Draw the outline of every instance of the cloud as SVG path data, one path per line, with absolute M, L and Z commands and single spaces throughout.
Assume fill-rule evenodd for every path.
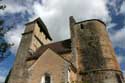
M 69 38 L 70 37 L 69 26 L 69 16 L 71 16 L 71 15 L 75 17 L 76 21 L 80 21 L 90 19 L 100 19 L 109 24 L 108 28 L 110 28 L 116 26 L 117 24 L 110 23 L 110 22 L 112 19 L 112 17 L 110 17 L 109 12 L 110 12 L 107 7 L 106 4 L 109 3 L 108 0 L 72 0 L 43 0 L 42 3 L 42 4 L 37 1 L 39 0 L 5 0 L 4 2 L 7 6 L 7 7 L 4 12 L 0 12 L 0 14 L 4 15 L 6 13 L 12 13 L 12 14 L 20 12 L 22 13 L 26 11 L 33 16 L 27 19 L 32 20 L 40 16 L 47 26 L 48 29 L 54 40 L 55 41 L 57 41 Z M 20 25 L 17 24 L 17 28 L 15 28 L 8 32 L 5 37 L 7 41 L 11 43 L 15 43 L 11 50 L 14 53 L 16 53 L 21 37 L 21 33 L 23 33 L 24 29 L 24 24 Z M 125 26 L 124 28 L 118 31 L 114 34 L 110 34 L 110 36 L 114 46 L 125 47 Z M 125 0 L 121 7 L 121 13 L 125 13 Z M 118 60 L 121 64 L 124 60 L 122 56 L 118 56 Z M 116 1 L 117 0 L 113 0 L 111 3 L 112 7 L 116 8 L 117 6 L 115 5 Z M 4 79 L 4 77 L 0 76 L 0 79 Z M 125 75 L 125 72 L 124 73 Z
M 21 32 L 22 34 L 24 30 L 24 26 L 20 25 L 16 26 L 19 28 L 15 28 L 11 30 L 5 35 L 5 39 L 10 43 L 14 43 L 14 47 L 13 45 L 11 51 L 15 54 L 19 45 L 21 37 Z
M 125 14 L 125 0 L 122 4 L 120 11 L 120 13 Z
M 111 19 L 109 15 L 108 14 L 108 10 L 106 6 L 106 0 L 93 0 L 95 1 L 89 0 L 73 0 L 75 1 L 69 0 L 62 0 L 64 1 L 56 0 L 46 0 L 43 5 L 39 4 L 40 3 L 35 3 L 34 6 L 34 12 L 36 15 L 41 17 L 47 26 L 51 34 L 55 41 L 60 40 L 67 38 L 69 38 L 69 22 L 68 20 L 71 15 L 75 17 L 77 21 L 79 21 L 89 19 L 96 18 L 101 19 L 106 22 L 109 22 Z M 98 5 L 97 3 L 98 1 Z
M 6 77 L 4 76 L 0 76 L 0 83 L 4 83 Z
M 122 4 L 124 0 L 107 0 L 107 5 L 109 9 L 109 10 L 114 11 L 116 15 L 120 14 L 120 9 Z
M 108 29 L 111 28 L 115 27 L 117 24 L 115 23 L 109 23 L 107 26 Z
M 26 9 L 26 7 L 20 6 L 17 7 L 17 4 L 13 4 L 13 5 L 8 4 L 5 10 L 3 11 L 6 12 L 11 13 L 20 12 L 24 12 Z
M 14 2 L 12 0 L 12 2 L 8 2 L 4 1 L 3 4 L 5 4 L 7 6 L 4 11 L 1 11 L 0 14 L 2 14 L 2 15 L 6 13 L 10 13 L 21 12 L 25 11 L 26 7 L 21 6 Z M 11 3 L 13 2 L 13 4 Z
M 121 56 L 117 56 L 117 57 L 119 64 L 122 63 L 123 59 L 123 57 Z
M 3 75 L 7 73 L 7 69 L 4 67 L 0 67 L 0 76 L 5 76 Z
M 110 37 L 113 43 L 114 47 L 120 47 L 125 48 L 125 41 L 124 43 L 125 39 L 125 27 L 124 27 L 120 30 L 116 31 L 116 33 L 114 34 L 110 34 Z
M 7 1 L 4 2 L 6 3 L 8 7 L 4 12 L 5 13 L 13 13 L 29 11 L 27 12 L 33 16 L 27 19 L 32 20 L 37 17 L 41 17 L 43 21 L 44 21 L 47 26 L 48 29 L 54 40 L 55 41 L 57 41 L 69 38 L 70 37 L 69 26 L 69 16 L 71 16 L 71 15 L 75 17 L 77 21 L 85 20 L 88 19 L 97 18 L 101 19 L 106 22 L 110 22 L 111 18 L 108 14 L 109 12 L 106 6 L 106 0 L 93 0 L 95 1 L 87 0 L 73 0 L 75 1 L 69 0 L 62 0 L 64 1 L 56 0 L 43 0 L 42 3 L 43 4 L 39 3 L 39 0 L 33 1 L 35 0 L 28 1 L 30 0 L 24 0 L 20 1 L 16 0 L 11 0 L 11 2 L 7 0 Z M 20 35 L 23 31 L 25 29 L 21 27 L 24 27 L 23 23 L 22 26 L 20 23 L 20 28 L 16 28 L 8 32 L 6 36 L 7 41 L 12 42 L 10 43 L 15 43 L 15 45 L 12 49 L 13 53 L 16 50 L 19 44 L 20 40 Z M 98 1 L 98 5 L 97 3 Z
M 122 64 L 125 60 L 125 56 L 121 55 L 118 55 L 117 57 L 119 64 Z
M 7 7 L 3 10 L 5 11 L 0 11 L 0 14 L 3 15 L 6 13 L 10 13 L 8 14 L 12 13 L 11 14 L 22 12 L 20 13 L 25 13 L 25 11 L 26 11 L 31 14 L 33 15 L 33 9 L 32 8 L 33 2 L 36 2 L 33 0 L 3 0 L 2 3 L 3 4 L 7 5 L 5 6 Z
M 5 79 L 8 72 L 6 68 L 2 66 L 2 68 L 0 63 L 0 65 L 0 83 L 2 82 L 2 83 L 6 80 Z

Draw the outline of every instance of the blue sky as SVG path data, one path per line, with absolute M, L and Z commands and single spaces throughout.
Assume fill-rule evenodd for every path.
M 0 81 L 4 81 L 5 78 L 8 73 L 9 69 L 11 68 L 14 61 L 16 52 L 20 41 L 21 35 L 24 29 L 24 24 L 38 17 L 42 17 L 41 18 L 45 23 L 46 24 L 48 29 L 54 40 L 55 41 L 57 41 L 69 38 L 70 37 L 69 32 L 69 24 L 68 20 L 69 16 L 73 15 L 76 19 L 78 21 L 90 19 L 95 19 L 95 18 L 103 20 L 107 25 L 107 29 L 109 33 L 110 38 L 113 44 L 113 47 L 117 55 L 118 60 L 120 64 L 122 71 L 125 72 L 125 1 L 123 0 L 4 0 L 0 2 L 7 5 L 7 8 L 3 11 L 0 10 L 0 18 L 7 20 L 5 22 L 6 26 L 9 26 L 14 25 L 14 29 L 13 29 L 6 34 L 5 39 L 7 41 L 11 43 L 15 43 L 11 50 L 11 55 L 2 62 L 0 64 Z

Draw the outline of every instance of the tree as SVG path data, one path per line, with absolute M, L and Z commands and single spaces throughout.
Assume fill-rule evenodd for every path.
M 6 54 L 9 48 L 15 44 L 11 44 L 6 41 L 4 36 L 5 36 L 6 33 L 12 28 L 14 28 L 12 26 L 8 27 L 5 27 L 4 24 L 4 20 L 2 19 L 0 19 L 0 62 L 5 59 L 8 55 Z M 3 11 L 6 7 L 6 5 L 1 4 L 0 6 L 0 10 Z M 3 0 L 0 0 L 1 1 Z

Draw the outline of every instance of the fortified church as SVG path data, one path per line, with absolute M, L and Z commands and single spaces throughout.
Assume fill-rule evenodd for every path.
M 76 22 L 72 15 L 69 19 L 70 24 L 69 22 L 70 35 L 71 35 L 70 39 L 66 39 L 62 41 L 54 42 L 52 42 L 52 38 L 48 31 L 46 26 L 43 21 L 39 18 L 38 18 L 33 21 L 26 24 L 24 33 L 22 33 L 22 37 L 19 48 L 18 49 L 15 62 L 11 72 L 10 73 L 9 78 L 7 83 L 124 83 L 124 80 L 123 75 L 119 66 L 118 62 L 117 62 L 115 53 L 112 47 L 112 44 L 109 38 L 108 34 L 106 30 L 106 24 L 100 20 L 96 19 L 87 20 L 79 22 Z

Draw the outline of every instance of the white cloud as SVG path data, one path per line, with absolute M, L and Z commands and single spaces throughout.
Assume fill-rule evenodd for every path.
M 122 4 L 120 11 L 120 13 L 121 13 L 125 14 L 125 0 Z
M 69 22 L 68 20 L 71 15 L 75 17 L 77 21 L 85 20 L 87 19 L 98 18 L 103 20 L 106 21 L 106 22 L 111 20 L 110 16 L 108 15 L 108 11 L 106 5 L 106 0 L 93 0 L 95 1 L 89 0 L 62 0 L 64 1 L 58 0 L 46 0 L 43 5 L 39 4 L 40 3 L 35 3 L 34 6 L 34 11 L 37 16 L 40 16 L 48 27 L 49 30 L 51 34 L 54 39 L 55 40 L 59 40 L 67 38 L 69 38 Z
M 13 45 L 11 51 L 14 53 L 16 53 L 18 47 L 20 42 L 21 37 L 21 33 L 23 33 L 24 29 L 24 27 L 20 25 L 18 28 L 15 28 L 11 30 L 5 35 L 5 39 L 10 43 L 14 43 L 14 47 Z
M 4 83 L 6 77 L 4 76 L 0 76 L 0 83 Z
M 26 9 L 25 7 L 15 4 L 17 3 L 10 4 L 12 3 L 3 2 L 3 4 L 7 5 L 7 6 L 4 11 L 1 11 L 0 14 L 4 15 L 5 13 L 9 13 L 22 12 Z
M 26 7 L 21 6 L 17 6 L 17 4 L 12 4 L 14 5 L 8 4 L 5 10 L 4 9 L 4 13 L 7 12 L 11 13 L 20 12 L 24 12 L 26 9 Z
M 120 12 L 119 10 L 120 4 L 119 5 L 120 1 L 120 0 L 107 0 L 107 4 L 111 7 L 109 8 L 113 8 L 111 9 L 114 10 L 117 16 Z
M 75 17 L 77 21 L 79 21 L 89 19 L 93 19 L 98 18 L 103 20 L 104 21 L 109 22 L 111 19 L 109 15 L 108 16 L 108 11 L 106 5 L 106 0 L 93 0 L 95 1 L 89 0 L 55 0 L 44 0 L 42 6 L 40 3 L 31 1 L 27 0 L 22 1 L 12 0 L 12 2 L 4 2 L 8 4 L 8 9 L 7 7 L 6 12 L 14 13 L 15 12 L 23 12 L 28 9 L 29 13 L 35 13 L 35 14 L 32 18 L 28 18 L 31 20 L 36 17 L 38 17 L 40 16 L 47 26 L 48 29 L 54 40 L 55 41 L 61 40 L 64 39 L 69 38 L 70 34 L 69 29 L 69 16 L 71 16 L 71 15 Z M 19 44 L 20 38 L 21 37 L 20 35 L 22 32 L 24 28 L 19 28 L 11 30 L 7 33 L 6 38 L 9 42 L 15 43 L 15 45 L 12 50 L 14 53 L 17 48 Z M 19 26 L 21 27 L 23 25 Z M 20 5 L 23 4 L 25 5 Z M 98 5 L 97 3 L 98 1 Z
M 117 57 L 119 64 L 122 64 L 125 60 L 125 56 L 121 55 L 117 56 Z
M 22 13 L 26 11 L 30 13 L 31 14 L 33 14 L 32 6 L 33 4 L 33 0 L 28 1 L 30 0 L 5 0 L 4 2 L 4 0 L 0 3 L 3 4 L 7 5 L 5 6 L 7 7 L 3 10 L 5 11 L 0 11 L 0 14 L 3 15 L 6 13 L 13 13 L 11 14 L 16 13 L 22 12 L 20 13 Z M 35 1 L 34 0 L 34 2 L 35 2 Z
M 107 26 L 108 29 L 111 28 L 115 27 L 117 24 L 115 23 L 109 23 Z
M 125 48 L 125 26 L 124 28 L 118 31 L 114 34 L 109 35 L 111 36 L 111 40 L 112 40 L 114 46 L 119 47 Z
M 8 73 L 7 69 L 0 64 L 0 83 L 3 83 L 5 80 L 7 72 Z
M 7 7 L 3 13 L 0 13 L 1 14 L 3 14 L 7 12 L 12 13 L 20 12 L 24 12 L 26 9 L 31 15 L 31 13 L 35 13 L 35 14 L 32 18 L 28 18 L 31 20 L 37 17 L 38 16 L 40 16 L 47 26 L 48 29 L 50 33 L 54 39 L 54 41 L 56 41 L 64 39 L 69 38 L 70 34 L 69 29 L 69 16 L 74 16 L 77 21 L 79 21 L 89 19 L 93 19 L 98 18 L 103 20 L 104 21 L 109 23 L 111 21 L 111 17 L 109 16 L 109 12 L 106 6 L 106 4 L 108 0 L 44 0 L 42 6 L 41 4 L 36 2 L 33 4 L 32 5 L 33 0 L 18 0 L 16 3 L 15 0 L 11 0 L 11 2 L 6 2 L 8 7 Z M 13 53 L 15 53 L 18 47 L 21 37 L 21 32 L 22 34 L 24 29 L 23 25 L 19 25 L 18 28 L 13 29 L 6 34 L 6 40 L 11 43 L 15 43 L 15 45 L 11 49 Z M 116 33 L 115 35 L 111 35 L 111 37 L 112 41 L 115 46 L 125 47 L 125 26 L 123 29 L 117 32 Z M 125 0 L 121 8 L 121 12 L 123 13 L 124 12 L 125 14 Z M 123 57 L 118 57 L 118 60 L 120 64 L 123 60 Z M 117 24 L 110 24 L 108 28 L 110 28 L 116 25 Z M 4 79 L 4 77 L 0 76 L 0 80 Z M 21 5 L 20 4 L 20 3 L 24 4 L 25 2 L 25 6 Z M 125 72 L 124 73 L 125 75 Z

